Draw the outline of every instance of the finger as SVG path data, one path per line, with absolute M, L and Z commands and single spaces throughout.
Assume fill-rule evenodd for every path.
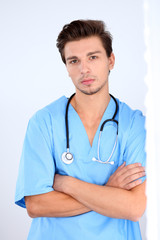
M 141 167 L 143 165 L 140 163 L 132 163 L 134 164 L 129 164 L 124 168 L 127 170 L 133 169 L 134 168 Z
M 144 172 L 138 172 L 138 173 L 131 175 L 128 177 L 124 179 L 123 184 L 126 185 L 136 180 L 140 179 L 140 178 L 145 176 L 147 174 Z
M 145 168 L 136 164 L 134 166 L 132 163 L 132 166 L 128 165 L 121 169 L 122 170 L 118 172 L 118 176 L 122 175 L 122 177 L 123 179 L 129 176 L 130 175 L 132 175 L 136 173 L 145 171 Z
M 126 162 L 123 162 L 118 168 L 117 171 L 122 169 L 124 166 L 125 168 Z
M 132 182 L 128 184 L 124 187 L 124 189 L 129 190 L 130 190 L 135 187 L 141 184 L 142 182 L 142 180 L 140 179 L 137 180 Z
M 114 173 L 115 176 L 119 171 L 121 171 L 121 168 L 122 170 L 125 166 L 126 162 L 123 162 L 117 169 Z M 120 174 L 119 173 L 119 175 L 120 175 Z
M 122 167 L 123 164 L 119 167 L 115 173 L 118 175 L 116 176 L 119 176 L 125 174 L 127 173 L 125 172 L 129 172 L 128 171 L 137 167 L 141 166 L 141 164 L 139 163 L 133 163 L 135 164 L 130 164 L 126 166 L 124 166 Z M 124 162 L 125 164 L 127 163 L 125 162 Z
M 135 174 L 140 174 L 140 176 L 142 172 L 144 175 L 145 171 L 145 168 L 141 166 L 142 167 L 137 167 L 129 169 L 130 170 L 125 171 L 121 177 L 123 178 L 121 179 L 125 179 Z
M 145 168 L 141 166 L 141 167 L 130 168 L 130 169 L 124 172 L 122 171 L 125 169 L 123 169 L 117 173 L 116 178 L 119 186 L 123 186 L 123 187 L 128 184 L 140 178 L 141 177 L 145 176 Z M 124 168 L 126 168 L 125 166 Z

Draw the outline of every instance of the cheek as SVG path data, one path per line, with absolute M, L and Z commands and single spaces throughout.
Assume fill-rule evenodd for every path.
M 68 74 L 71 79 L 73 79 L 75 74 L 71 71 L 68 71 Z
M 67 68 L 68 76 L 71 77 L 72 77 L 72 73 L 73 74 L 70 68 Z
M 67 69 L 69 77 L 73 80 L 78 77 L 78 73 L 79 74 L 77 69 Z
M 101 77 L 99 78 L 102 79 L 106 79 L 108 76 L 109 70 L 107 66 L 105 66 L 100 68 L 99 68 L 97 72 L 97 76 Z

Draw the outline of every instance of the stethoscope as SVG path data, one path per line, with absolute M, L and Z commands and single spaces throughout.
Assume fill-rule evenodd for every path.
M 110 161 L 110 160 L 112 157 L 116 147 L 118 138 L 118 121 L 114 119 L 118 111 L 118 104 L 116 99 L 110 93 L 110 95 L 114 101 L 116 106 L 115 111 L 112 118 L 110 119 L 105 120 L 102 124 L 100 130 L 98 143 L 97 152 L 98 159 L 97 160 L 94 156 L 92 159 L 92 161 L 94 161 L 105 164 L 109 164 L 113 165 L 114 163 L 114 161 Z M 107 122 L 115 122 L 117 127 L 116 138 L 112 151 L 107 161 L 101 161 L 100 158 L 100 142 L 101 136 L 104 126 Z M 74 97 L 75 93 L 68 99 L 68 100 L 66 108 L 65 116 L 65 120 L 66 136 L 66 147 L 67 151 L 62 154 L 62 161 L 66 164 L 71 164 L 73 161 L 74 160 L 73 155 L 70 151 L 69 148 L 69 134 L 68 117 L 68 110 L 71 99 Z

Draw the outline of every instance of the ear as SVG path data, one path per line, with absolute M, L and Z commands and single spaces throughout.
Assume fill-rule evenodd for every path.
M 109 70 L 112 70 L 114 68 L 115 60 L 115 56 L 113 52 L 112 52 L 109 58 Z

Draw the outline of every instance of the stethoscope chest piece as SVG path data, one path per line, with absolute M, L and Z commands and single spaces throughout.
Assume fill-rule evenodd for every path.
M 62 161 L 66 164 L 71 164 L 72 163 L 74 159 L 73 160 L 73 155 L 69 152 L 64 152 L 62 155 Z

